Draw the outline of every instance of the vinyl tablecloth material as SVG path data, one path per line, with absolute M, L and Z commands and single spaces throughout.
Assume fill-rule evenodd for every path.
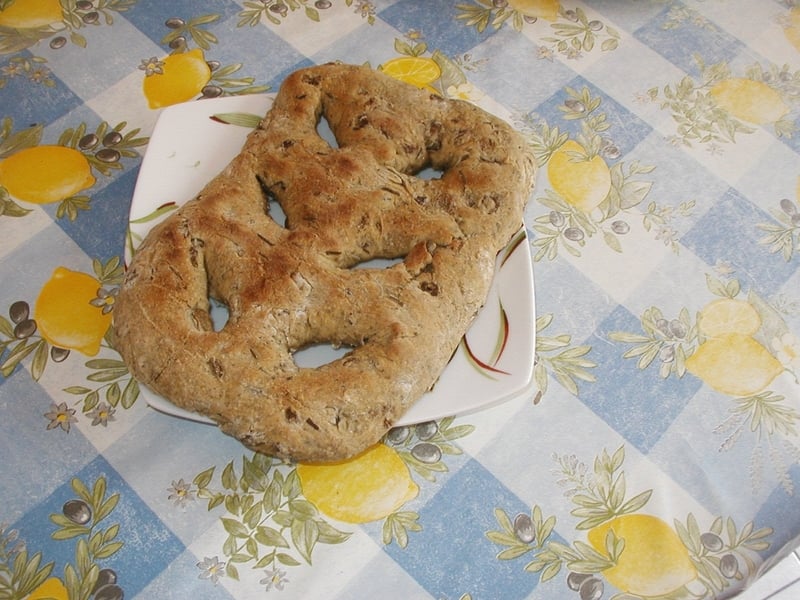
M 800 544 L 800 4 L 795 0 L 192 0 L 0 0 L 0 598 L 325 598 L 544 599 L 729 598 Z M 525 136 L 540 168 L 524 217 L 535 283 L 536 349 L 529 392 L 481 411 L 393 429 L 381 443 L 353 461 L 326 468 L 291 464 L 253 453 L 216 428 L 153 411 L 117 353 L 109 331 L 116 292 L 124 275 L 126 243 L 134 247 L 128 216 L 138 174 L 158 117 L 169 106 L 218 97 L 274 93 L 290 71 L 331 61 L 366 64 L 436 94 L 475 103 L 512 124 Z M 169 203 L 145 217 L 155 222 L 170 210 Z

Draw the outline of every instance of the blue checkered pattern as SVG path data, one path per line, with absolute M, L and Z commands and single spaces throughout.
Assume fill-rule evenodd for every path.
M 312 564 L 282 565 L 281 597 L 514 598 L 578 598 L 566 584 L 567 562 L 552 580 L 525 568 L 539 550 L 513 558 L 498 556 L 505 548 L 486 534 L 502 529 L 495 511 L 530 514 L 535 505 L 557 521 L 548 541 L 566 545 L 587 540 L 558 466 L 558 457 L 574 457 L 591 471 L 595 456 L 624 446 L 628 495 L 651 489 L 651 500 L 637 512 L 656 515 L 670 527 L 693 514 L 705 532 L 717 517 L 772 530 L 764 545 L 740 553 L 741 579 L 728 578 L 718 595 L 746 586 L 759 570 L 795 547 L 800 539 L 800 483 L 800 364 L 797 359 L 772 384 L 790 424 L 785 428 L 755 427 L 737 412 L 736 399 L 715 391 L 693 374 L 661 376 L 657 362 L 645 369 L 624 354 L 632 345 L 613 340 L 616 331 L 642 335 L 641 315 L 656 305 L 670 321 L 685 307 L 692 318 L 713 298 L 706 277 L 740 281 L 739 299 L 762 303 L 800 347 L 800 248 L 785 259 L 765 246 L 759 224 L 775 222 L 782 197 L 797 203 L 800 135 L 779 135 L 772 123 L 756 124 L 730 142 L 681 144 L 664 93 L 687 77 L 700 84 L 705 66 L 724 63 L 734 77 L 745 77 L 751 65 L 788 70 L 783 80 L 768 80 L 787 104 L 783 120 L 798 125 L 800 55 L 783 34 L 793 2 L 563 1 L 557 20 L 522 18 L 525 3 L 508 1 L 508 10 L 518 7 L 518 29 L 512 19 L 480 30 L 463 19 L 467 7 L 500 13 L 483 0 L 357 0 L 318 10 L 319 23 L 304 14 L 314 3 L 304 0 L 279 23 L 240 24 L 242 11 L 260 3 L 229 0 L 187 0 L 159 3 L 138 0 L 122 11 L 106 10 L 99 23 L 78 29 L 86 44 L 53 49 L 48 43 L 63 26 L 41 41 L 0 56 L 0 115 L 16 131 L 43 125 L 41 144 L 55 144 L 66 129 L 120 123 L 149 137 L 160 111 L 148 108 L 141 90 L 143 60 L 168 54 L 166 20 L 215 17 L 197 28 L 215 37 L 205 50 L 206 59 L 241 68 L 231 75 L 275 91 L 289 71 L 331 60 L 379 65 L 399 56 L 395 40 L 426 42 L 425 58 L 438 51 L 461 66 L 481 105 L 518 125 L 544 121 L 577 140 L 583 120 L 564 118 L 572 89 L 598 99 L 617 153 L 605 155 L 608 166 L 624 173 L 635 162 L 655 168 L 637 178 L 652 183 L 646 201 L 620 214 L 630 228 L 616 253 L 596 233 L 573 256 L 562 246 L 556 258 L 535 261 L 536 313 L 554 318 L 539 337 L 561 336 L 570 348 L 587 347 L 589 381 L 577 378 L 575 391 L 548 365 L 547 389 L 454 421 L 474 429 L 451 442 L 456 454 L 445 455 L 429 480 L 411 469 L 420 493 L 397 510 L 415 514 L 419 531 L 408 530 L 407 544 L 385 540 L 386 519 L 355 525 L 326 520 L 351 536 L 340 544 L 316 544 Z M 89 359 L 74 351 L 64 363 L 51 362 L 36 382 L 30 356 L 0 381 L 0 542 L 13 530 L 63 580 L 65 566 L 75 564 L 81 537 L 58 539 L 53 518 L 77 494 L 73 482 L 106 483 L 106 496 L 119 495 L 113 511 L 94 531 L 116 525 L 121 547 L 95 563 L 114 572 L 126 598 L 260 598 L 278 591 L 266 568 L 239 563 L 238 580 L 222 568 L 215 578 L 203 562 L 214 557 L 230 566 L 237 562 L 225 544 L 229 506 L 208 507 L 192 478 L 214 466 L 216 487 L 226 463 L 239 467 L 247 450 L 214 428 L 165 416 L 139 402 L 116 412 L 106 426 L 92 424 L 67 386 L 88 385 Z M 32 304 L 56 266 L 91 274 L 93 261 L 123 256 L 128 210 L 144 147 L 88 189 L 92 205 L 73 220 L 57 215 L 58 205 L 19 204 L 32 211 L 23 217 L 0 216 L 0 304 L 4 311 L 19 299 Z M 576 8 L 604 26 L 595 48 L 570 58 L 552 38 Z M 543 165 L 525 217 L 533 248 L 551 208 L 542 202 L 551 185 Z M 667 226 L 674 248 L 644 226 L 649 201 L 670 209 Z M 69 430 L 48 428 L 47 412 L 64 401 L 77 412 Z M 15 59 L 40 60 L 48 85 L 6 69 Z M 189 484 L 190 498 L 183 504 L 170 497 L 179 479 Z M 610 27 L 619 35 L 617 49 L 600 49 Z M 617 584 L 596 573 L 610 598 Z M 0 349 L 0 362 L 10 359 L 13 342 Z M 692 201 L 692 209 L 679 214 L 679 203 Z M 107 347 L 97 358 L 119 358 Z M 0 568 L 11 565 L 7 546 Z M 715 593 L 694 581 L 689 588 Z

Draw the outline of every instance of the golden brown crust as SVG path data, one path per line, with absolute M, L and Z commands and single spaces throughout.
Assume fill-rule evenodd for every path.
M 446 100 L 363 67 L 330 64 L 297 71 L 288 77 L 260 126 L 250 134 L 240 154 L 199 195 L 154 228 L 137 251 L 115 305 L 114 327 L 119 351 L 137 379 L 178 406 L 212 417 L 222 429 L 257 451 L 301 461 L 345 460 L 378 441 L 399 417 L 435 383 L 487 295 L 497 253 L 521 225 L 523 206 L 531 190 L 534 167 L 521 138 L 504 122 L 467 103 Z M 291 353 L 315 342 L 352 346 L 352 351 L 331 363 L 313 369 L 297 367 Z M 209 313 L 209 296 L 227 305 L 231 316 L 221 332 L 213 331 Z M 323 114 L 340 145 L 333 149 L 315 131 Z M 386 269 L 352 268 L 374 257 L 404 259 Z M 285 228 L 269 217 L 267 197 L 275 197 L 287 217 Z M 428 165 L 443 172 L 440 179 L 424 180 L 412 175 Z

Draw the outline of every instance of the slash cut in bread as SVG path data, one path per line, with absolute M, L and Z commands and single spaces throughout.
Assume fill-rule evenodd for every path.
M 285 80 L 264 120 L 248 137 L 239 155 L 194 198 L 152 229 L 135 254 L 114 306 L 115 345 L 137 380 L 179 407 L 210 417 L 225 431 L 255 451 L 304 462 L 326 462 L 346 459 L 377 443 L 403 413 L 434 385 L 488 295 L 497 255 L 521 225 L 523 208 L 532 188 L 534 164 L 523 139 L 507 123 L 466 102 L 449 100 L 391 78 L 369 67 L 330 63 L 294 72 Z M 344 356 L 316 368 L 300 368 L 293 359 L 294 351 L 318 343 L 351 348 Z M 226 305 L 230 318 L 218 332 L 211 323 L 209 297 Z M 331 147 L 316 131 L 322 116 L 327 120 L 339 147 Z M 353 268 L 373 258 L 403 259 L 385 268 Z M 276 200 L 287 217 L 283 226 L 269 215 L 270 200 Z M 428 166 L 442 173 L 438 179 L 421 179 L 414 175 Z

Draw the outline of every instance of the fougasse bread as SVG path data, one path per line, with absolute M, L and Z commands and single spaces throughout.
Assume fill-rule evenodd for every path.
M 263 121 L 249 135 L 240 153 L 194 198 L 152 229 L 134 255 L 115 303 L 113 324 L 117 348 L 136 379 L 177 406 L 210 417 L 221 429 L 256 451 L 304 463 L 347 460 L 380 440 L 404 412 L 435 384 L 487 296 L 498 253 L 522 224 L 523 207 L 531 192 L 535 166 L 524 139 L 507 123 L 468 102 L 447 99 L 389 77 L 370 67 L 334 63 L 298 70 L 287 77 Z M 313 368 L 299 367 L 292 354 L 319 342 L 350 349 L 332 362 Z M 229 320 L 216 332 L 210 317 L 210 297 L 228 306 Z M 318 135 L 317 125 L 324 116 L 336 138 L 335 148 Z M 383 268 L 355 268 L 374 258 L 400 259 Z M 270 215 L 270 200 L 277 201 L 287 218 L 283 224 Z M 441 172 L 439 177 L 421 179 L 414 175 L 427 167 Z

